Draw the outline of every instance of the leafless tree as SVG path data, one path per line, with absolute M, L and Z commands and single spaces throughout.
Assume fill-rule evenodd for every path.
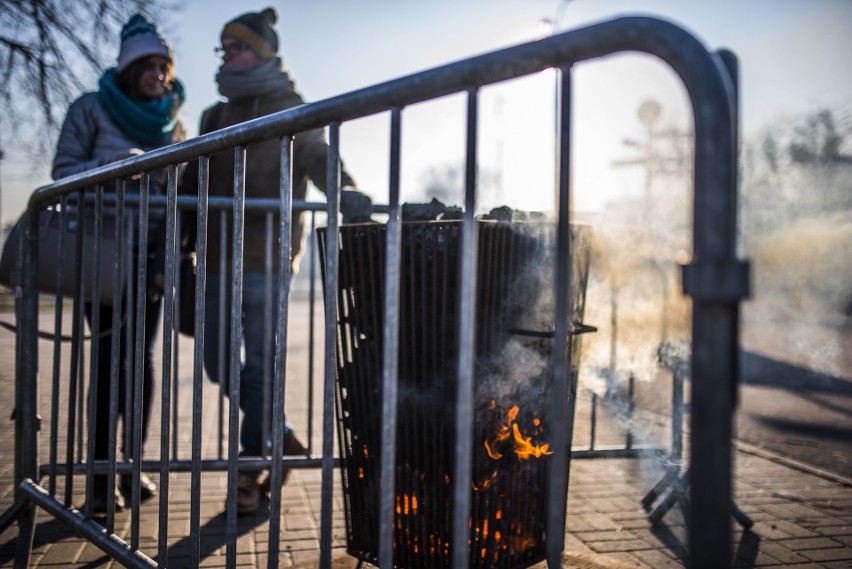
M 168 0 L 0 0 L 0 98 L 5 106 L 0 118 L 0 151 L 5 147 L 17 146 L 33 141 L 37 150 L 42 152 L 51 147 L 68 104 L 85 90 L 92 88 L 95 79 L 111 62 L 116 53 L 121 26 L 137 11 L 158 19 L 176 4 Z

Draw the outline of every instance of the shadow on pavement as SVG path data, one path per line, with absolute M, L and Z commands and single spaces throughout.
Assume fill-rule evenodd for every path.
M 227 545 L 227 514 L 223 512 L 211 519 L 200 528 L 200 562 L 216 554 Z M 190 567 L 190 551 L 191 541 L 189 535 L 169 547 L 168 554 L 168 567 L 178 569 Z M 263 500 L 260 508 L 254 515 L 237 517 L 236 534 L 237 539 L 253 530 L 258 526 L 267 522 L 269 516 L 268 501 Z M 157 556 L 153 560 L 158 561 Z
M 751 568 L 755 567 L 761 540 L 760 536 L 748 530 L 744 530 L 736 551 L 733 566 L 735 568 Z
M 670 550 L 677 559 L 685 560 L 688 556 L 688 551 L 685 544 L 685 535 L 679 538 L 668 525 L 661 522 L 651 526 L 651 532 L 666 548 Z M 681 532 L 685 532 L 685 528 L 681 528 Z
M 852 441 L 852 430 L 847 428 L 816 424 L 776 417 L 759 417 L 758 421 L 770 428 L 793 435 L 799 435 L 805 437 L 810 437 L 828 441 L 847 442 Z
M 852 383 L 845 378 L 833 376 L 773 359 L 749 351 L 740 351 L 740 371 L 741 383 L 748 385 L 777 387 L 799 392 L 803 391 L 829 393 L 847 396 L 852 396 Z

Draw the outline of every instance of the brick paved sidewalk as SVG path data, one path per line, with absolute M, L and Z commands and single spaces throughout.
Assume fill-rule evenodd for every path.
M 738 506 L 756 522 L 750 532 L 732 524 L 736 567 L 852 567 L 852 483 L 827 473 L 820 475 L 806 465 L 796 465 L 745 445 L 737 445 L 735 495 Z M 683 567 L 686 554 L 684 521 L 679 507 L 674 508 L 654 527 L 648 522 L 640 501 L 663 475 L 662 465 L 652 459 L 586 459 L 572 461 L 569 497 L 565 566 L 593 568 L 649 567 L 655 569 Z M 281 567 L 316 567 L 319 556 L 320 471 L 311 469 L 293 471 L 283 491 L 281 555 Z M 89 569 L 116 565 L 101 552 L 45 513 L 40 511 L 32 558 L 33 567 L 75 567 Z M 0 398 L 0 508 L 5 509 L 13 502 L 13 426 L 10 421 L 13 387 L 13 339 L 10 333 L 0 330 L 0 389 L 6 396 Z M 202 504 L 202 567 L 224 567 L 225 526 L 222 512 L 226 477 L 225 473 L 204 473 Z M 172 473 L 170 482 L 169 567 L 187 567 L 189 520 L 189 473 Z M 255 516 L 239 520 L 238 564 L 247 567 L 265 567 L 267 551 L 268 512 L 263 508 Z M 141 506 L 140 549 L 151 557 L 157 556 L 158 502 L 156 498 Z M 356 566 L 354 560 L 346 554 L 340 490 L 336 481 L 333 532 L 335 567 L 342 569 Z M 13 526 L 0 536 L 0 567 L 12 567 L 17 528 Z M 291 373 L 304 374 L 306 348 L 298 344 L 305 337 L 291 334 L 294 344 L 287 362 Z M 290 419 L 297 425 L 305 425 L 303 393 L 288 392 Z M 580 403 L 574 441 L 582 446 L 588 426 L 589 408 Z M 191 381 L 191 344 L 183 344 L 181 382 Z M 188 436 L 190 417 L 188 396 L 181 399 L 181 436 Z M 129 536 L 130 513 L 125 511 L 116 517 L 116 532 L 121 538 Z M 215 417 L 205 415 L 205 429 L 215 433 Z M 314 428 L 314 449 L 319 448 L 319 430 Z M 148 446 L 158 439 L 158 433 L 153 428 Z M 207 389 L 204 396 L 215 396 L 212 389 Z M 303 326 L 296 315 L 293 326 Z

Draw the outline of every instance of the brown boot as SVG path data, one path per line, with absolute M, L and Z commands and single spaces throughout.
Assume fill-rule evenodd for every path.
M 240 516 L 253 514 L 260 508 L 260 487 L 256 479 L 246 475 L 241 474 L 238 478 L 237 497 L 237 515 Z

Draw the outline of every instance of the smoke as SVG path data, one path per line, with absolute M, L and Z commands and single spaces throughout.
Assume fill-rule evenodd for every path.
M 852 321 L 852 266 L 847 260 L 852 252 L 852 176 L 852 117 L 847 109 L 820 109 L 810 113 L 789 117 L 767 127 L 745 142 L 742 181 L 742 225 L 746 253 L 753 265 L 754 297 L 746 306 L 746 314 L 753 319 L 805 321 L 831 327 L 848 327 Z
M 592 254 L 588 291 L 586 317 L 588 323 L 598 328 L 598 332 L 585 337 L 581 382 L 591 390 L 609 395 L 626 390 L 627 376 L 632 375 L 640 385 L 657 379 L 659 372 L 656 353 L 660 345 L 666 342 L 683 342 L 689 337 L 692 306 L 681 291 L 679 262 L 687 260 L 690 247 L 690 199 L 685 175 L 665 183 L 657 183 L 655 196 L 610 203 L 605 214 L 592 219 Z

